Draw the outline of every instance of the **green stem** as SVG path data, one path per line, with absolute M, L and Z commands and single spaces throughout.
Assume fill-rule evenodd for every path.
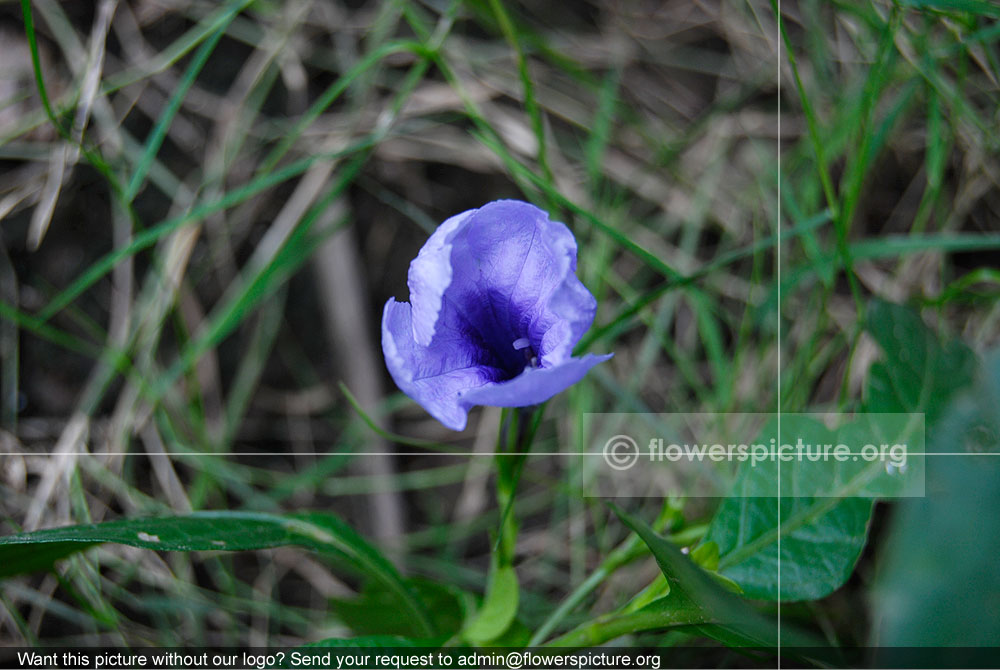
M 584 580 L 552 613 L 539 627 L 527 645 L 531 647 L 541 644 L 558 625 L 590 594 L 608 577 L 621 567 L 644 553 L 645 547 L 638 547 L 638 537 L 633 534 L 628 538 L 606 558 L 599 567 Z
M 500 432 L 498 438 L 496 462 L 497 469 L 496 492 L 498 507 L 501 512 L 501 521 L 496 544 L 498 566 L 512 565 L 514 559 L 518 529 L 518 523 L 513 511 L 516 490 L 525 461 L 544 411 L 544 404 L 535 408 L 517 408 L 503 411 Z
M 596 646 L 627 634 L 659 629 L 675 626 L 710 623 L 706 618 L 705 612 L 692 605 L 668 610 L 663 609 L 643 610 L 627 614 L 609 614 L 586 623 L 543 645 L 547 647 L 561 647 L 582 648 Z
M 540 645 L 567 616 L 608 577 L 622 567 L 649 553 L 648 547 L 642 543 L 637 535 L 632 534 L 610 553 L 606 559 L 561 603 L 539 627 L 527 645 L 531 647 Z M 701 539 L 707 530 L 705 524 L 686 528 L 667 537 L 677 545 L 686 545 Z M 665 514 L 660 517 L 655 527 L 659 530 L 670 520 L 670 516 Z

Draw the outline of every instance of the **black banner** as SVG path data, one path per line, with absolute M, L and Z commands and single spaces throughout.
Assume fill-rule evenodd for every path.
M 370 669 L 387 670 L 421 669 L 434 670 L 515 670 L 648 669 L 701 667 L 770 668 L 778 666 L 779 650 L 774 648 L 675 647 L 645 648 L 607 647 L 586 650 L 479 648 L 317 646 L 313 647 L 273 648 L 0 648 L 0 668 L 39 668 L 75 670 L 102 670 L 128 668 L 215 670 L 286 668 L 350 670 Z M 863 668 L 1000 668 L 1000 648 L 783 648 L 779 651 L 781 668 L 826 667 Z

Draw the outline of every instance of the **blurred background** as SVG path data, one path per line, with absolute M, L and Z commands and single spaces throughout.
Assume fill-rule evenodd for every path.
M 824 410 L 928 411 L 928 444 L 940 416 L 951 436 L 972 434 L 978 452 L 997 451 L 994 397 L 1000 371 L 990 353 L 1000 346 L 1000 10 L 981 1 L 781 2 L 782 30 L 773 3 L 731 0 L 540 3 L 135 0 L 83 2 L 32 1 L 33 38 L 18 3 L 0 3 L 0 438 L 0 526 L 5 534 L 77 523 L 213 509 L 332 510 L 368 538 L 461 622 L 463 602 L 483 592 L 499 515 L 489 458 L 462 456 L 493 451 L 501 413 L 475 409 L 464 433 L 448 431 L 396 390 L 382 362 L 379 319 L 386 299 L 407 300 L 407 266 L 438 222 L 497 198 L 529 199 L 572 228 L 579 244 L 578 274 L 600 303 L 596 322 L 580 348 L 617 355 L 549 404 L 534 449 L 569 452 L 578 441 L 583 412 L 758 412 Z M 156 552 L 112 545 L 60 562 L 56 571 L 0 583 L 0 644 L 288 645 L 335 636 L 410 632 L 355 574 L 292 547 L 232 554 Z M 865 549 L 849 581 L 832 595 L 783 608 L 782 614 L 842 645 L 999 644 L 997 616 L 987 598 L 1000 580 L 987 558 L 1000 541 L 994 508 L 927 501 L 877 506 Z M 534 632 L 627 534 L 598 501 L 573 494 L 574 465 L 556 457 L 529 458 L 517 494 L 519 626 Z M 620 605 L 658 576 L 655 563 L 639 556 L 608 576 L 559 621 L 558 632 Z M 672 502 L 679 545 L 702 537 L 718 501 Z M 977 502 L 997 499 L 996 461 L 982 457 L 942 468 L 961 491 L 967 472 L 978 472 Z M 894 321 L 889 345 L 871 330 L 874 299 L 905 305 L 915 321 Z M 922 606 L 937 599 L 950 624 L 908 618 L 904 594 L 930 581 Z M 875 361 L 888 368 L 896 405 L 870 396 Z M 638 642 L 702 644 L 696 632 L 649 633 Z M 917 550 L 946 561 L 938 569 L 908 558 Z M 980 362 L 959 365 L 947 353 L 959 346 Z M 657 499 L 638 506 L 651 522 L 663 505 Z M 973 451 L 950 437 L 940 451 Z M 778 222 L 783 233 L 780 269 L 775 254 Z

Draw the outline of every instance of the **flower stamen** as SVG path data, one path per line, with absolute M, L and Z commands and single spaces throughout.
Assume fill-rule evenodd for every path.
M 530 368 L 538 368 L 538 358 L 535 354 L 534 350 L 531 346 L 529 338 L 523 337 L 513 341 L 513 348 L 519 351 L 523 351 L 524 358 L 526 362 L 526 366 Z

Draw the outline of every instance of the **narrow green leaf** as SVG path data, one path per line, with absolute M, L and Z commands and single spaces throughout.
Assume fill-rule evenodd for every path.
M 690 552 L 691 560 L 703 568 L 710 571 L 718 569 L 720 553 L 718 544 L 713 541 L 705 541 Z
M 231 20 L 230 13 L 234 5 L 224 5 L 207 15 L 172 43 L 154 55 L 151 59 L 109 76 L 102 83 L 102 94 L 108 94 L 162 72 L 174 65 L 210 35 Z M 238 11 L 251 4 L 254 0 L 239 0 Z
M 705 634 L 732 646 L 776 647 L 778 642 L 778 622 L 753 608 L 750 604 L 721 586 L 669 541 L 656 533 L 646 524 L 612 505 L 613 509 L 620 519 L 646 543 L 670 585 L 670 594 L 648 605 L 639 612 L 664 607 L 669 599 L 671 606 L 692 607 L 700 611 L 705 625 L 699 627 Z M 823 647 L 822 642 L 788 624 L 783 623 L 781 633 L 782 646 Z
M 537 160 L 544 177 L 551 183 L 555 180 L 547 159 L 546 144 L 542 111 L 536 100 L 533 81 L 528 68 L 527 60 L 521 47 L 518 34 L 501 0 L 488 0 L 507 42 L 515 53 L 519 75 L 521 80 L 524 94 L 524 106 L 530 118 L 532 129 L 538 143 Z
M 195 513 L 188 516 L 122 520 L 50 529 L 0 537 L 0 578 L 47 568 L 55 561 L 97 544 L 109 542 L 148 549 L 170 551 L 241 551 L 295 545 L 345 558 L 364 573 L 377 580 L 394 593 L 428 635 L 431 631 L 431 624 L 419 601 L 407 587 L 394 567 L 372 546 L 340 519 L 327 513 L 300 513 L 283 516 L 262 513 L 221 511 Z
M 245 1 L 231 6 L 216 31 L 208 37 L 198 50 L 161 113 L 160 117 L 149 135 L 142 155 L 125 189 L 124 197 L 126 201 L 131 202 L 137 194 L 166 136 L 168 130 L 188 91 L 220 40 L 228 25 L 245 4 L 250 4 Z
M 29 46 L 36 86 L 44 109 L 51 122 L 62 133 L 67 132 L 56 115 L 50 102 L 42 70 L 34 24 L 33 13 L 30 0 L 21 0 L 22 12 L 26 36 Z
M 611 128 L 618 104 L 618 91 L 621 83 L 622 67 L 613 67 L 605 76 L 601 85 L 599 99 L 594 118 L 591 124 L 591 132 L 587 139 L 584 150 L 585 164 L 592 188 L 595 190 L 601 179 L 602 163 L 607 145 L 611 134 Z

